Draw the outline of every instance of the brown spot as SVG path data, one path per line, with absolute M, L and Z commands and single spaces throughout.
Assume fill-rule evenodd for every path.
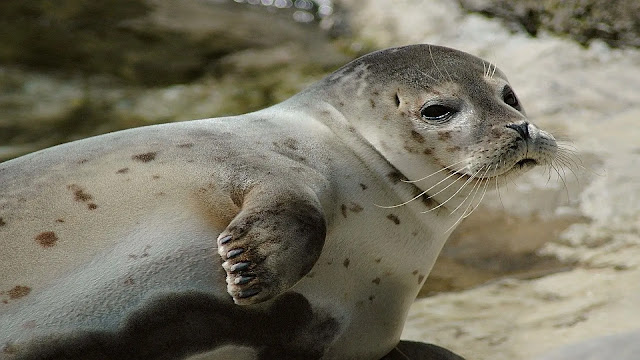
M 127 277 L 123 283 L 126 285 L 133 285 L 134 283 L 134 282 L 133 278 L 129 276 L 130 277 Z
M 339 102 L 339 105 L 342 107 L 345 105 L 344 102 Z
M 18 348 L 14 345 L 9 343 L 10 344 L 5 344 L 2 349 L 2 353 L 6 354 L 10 354 L 10 355 L 19 353 L 18 352 Z
M 5 226 L 6 224 L 6 222 L 2 219 L 4 218 L 0 217 L 0 227 Z
M 30 293 L 31 289 L 30 287 L 26 286 L 22 286 L 18 285 L 13 288 L 7 292 L 7 296 L 8 294 L 10 299 L 18 299 L 28 295 Z
M 64 223 L 65 222 L 64 219 L 58 218 L 60 219 L 56 219 L 56 222 L 59 223 Z
M 494 139 L 498 139 L 501 138 L 502 134 L 502 132 L 496 128 L 494 128 L 491 130 L 491 134 Z
M 412 139 L 420 143 L 424 143 L 425 141 L 424 137 L 421 134 L 414 130 L 413 131 L 412 129 L 411 134 Z
M 347 206 L 344 204 L 342 204 L 341 207 L 341 212 L 344 218 L 348 217 L 347 216 Z
M 374 89 L 372 93 L 374 95 L 379 95 L 379 91 L 376 89 Z
M 451 146 L 453 147 L 448 147 L 446 150 L 449 152 L 454 152 L 459 151 L 462 149 L 458 146 Z
M 375 109 L 376 105 L 375 101 L 371 98 L 368 100 L 370 100 L 370 104 L 373 109 L 374 107 Z
M 376 298 L 375 297 L 374 295 L 370 295 L 368 299 L 371 301 L 372 301 Z
M 373 279 L 371 282 L 377 285 L 379 285 L 379 284 L 381 280 L 378 276 L 377 278 Z
M 152 175 L 152 179 L 156 180 L 161 178 L 161 176 L 157 175 Z
M 412 273 L 413 275 L 417 275 L 419 271 L 418 270 L 414 270 Z
M 356 203 L 354 203 L 352 202 L 349 207 L 349 210 L 355 213 L 358 213 L 362 211 L 363 209 L 363 207 Z
M 394 183 L 392 184 L 396 184 L 402 180 L 406 180 L 406 179 L 403 174 L 397 171 L 393 171 L 389 173 L 388 172 L 387 177 Z
M 181 144 L 178 144 L 177 147 L 182 148 L 190 148 L 194 146 L 194 144 L 192 143 L 185 143 Z
M 411 146 L 407 144 L 405 144 L 404 147 L 405 150 L 410 153 L 418 153 L 418 150 Z
M 129 172 L 129 168 L 123 168 L 118 170 L 117 169 L 116 174 L 124 174 Z
M 362 190 L 366 190 L 368 188 L 367 185 L 366 185 L 362 183 L 360 183 L 359 186 L 360 186 Z
M 425 275 L 421 274 L 418 277 L 418 283 L 421 284 L 425 277 Z
M 97 209 L 98 206 L 94 203 L 90 203 L 87 205 L 89 210 L 93 210 Z
M 47 231 L 39 234 L 35 237 L 35 240 L 43 247 L 53 247 L 59 239 L 53 231 Z
M 85 192 L 84 191 L 79 185 L 75 184 L 71 184 L 66 187 L 70 190 L 73 191 L 74 196 L 74 200 L 80 202 L 85 202 L 93 199 L 93 197 L 89 194 Z
M 343 263 L 343 265 L 345 268 L 349 268 L 348 267 L 350 263 L 350 262 L 349 258 L 346 258 Z
M 431 155 L 433 153 L 433 149 L 429 148 L 425 148 L 423 151 L 423 154 L 427 155 Z
M 388 214 L 386 217 L 397 225 L 401 224 L 399 219 L 396 215 L 392 214 Z
M 439 130 L 438 135 L 439 140 L 443 141 L 451 139 L 451 132 L 449 131 L 440 131 Z
M 149 153 L 145 153 L 132 156 L 132 159 L 138 161 L 146 163 L 151 161 L 155 160 L 157 153 L 158 152 L 147 152 Z
M 379 258 L 375 259 L 375 261 L 376 263 L 380 263 L 382 259 L 383 258 Z
M 288 137 L 290 138 L 286 138 L 283 142 L 284 145 L 292 150 L 297 150 L 299 149 L 298 145 L 298 141 L 296 139 L 292 138 Z
M 2 301 L 3 304 L 8 304 L 8 300 L 4 299 Z
M 22 327 L 26 329 L 33 329 L 35 328 L 37 324 L 35 320 L 30 320 L 23 323 Z
M 429 208 L 433 208 L 437 206 L 437 202 L 431 198 L 431 197 L 426 194 L 423 194 L 421 198 L 422 203 L 427 207 Z M 416 234 L 417 236 L 417 233 Z
M 90 160 L 84 159 L 82 159 L 77 162 L 79 164 L 83 164 L 88 162 Z

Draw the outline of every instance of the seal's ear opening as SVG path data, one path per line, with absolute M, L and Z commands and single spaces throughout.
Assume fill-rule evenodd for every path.
M 395 101 L 396 107 L 400 107 L 400 99 L 398 94 L 396 91 L 395 97 Z

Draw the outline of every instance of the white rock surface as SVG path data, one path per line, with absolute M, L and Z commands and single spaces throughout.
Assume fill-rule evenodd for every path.
M 393 2 L 344 0 L 353 7 L 354 23 L 359 35 L 381 48 L 412 43 L 431 43 L 460 49 L 495 62 L 509 77 L 532 121 L 572 142 L 562 142 L 571 151 L 574 174 L 566 168 L 559 169 L 565 182 L 553 179 L 547 184 L 548 173 L 536 171 L 500 192 L 502 202 L 496 194 L 487 195 L 482 211 L 477 211 L 452 239 L 444 253 L 472 261 L 474 257 L 491 257 L 495 252 L 518 253 L 530 251 L 557 256 L 568 263 L 575 260 L 576 266 L 567 271 L 532 280 L 501 280 L 470 290 L 439 295 L 417 301 L 411 311 L 403 337 L 442 345 L 472 360 L 530 359 L 563 345 L 606 335 L 623 333 L 640 329 L 640 52 L 636 50 L 615 50 L 597 42 L 585 49 L 571 41 L 543 34 L 536 38 L 510 33 L 498 23 L 475 15 L 463 15 L 454 1 L 443 0 L 397 0 Z M 594 343 L 616 347 L 620 351 L 637 349 L 637 332 L 636 335 L 601 338 Z M 578 345 L 559 352 L 567 360 L 586 359 L 578 352 L 588 345 Z M 614 354 L 592 353 L 591 360 L 615 358 Z M 483 227 L 476 225 L 500 217 L 509 220 Z M 561 359 L 552 354 L 543 359 Z

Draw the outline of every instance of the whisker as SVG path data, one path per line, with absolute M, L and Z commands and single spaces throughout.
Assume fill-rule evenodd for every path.
M 428 210 L 421 212 L 423 213 L 427 213 L 433 211 L 442 206 L 443 206 L 457 195 L 470 181 L 474 179 L 478 172 L 472 177 L 470 175 L 469 177 L 465 183 L 460 187 L 448 198 L 446 200 L 435 207 Z M 434 196 L 445 190 L 449 187 L 453 185 L 455 183 L 451 183 L 446 187 L 438 192 L 432 195 L 433 196 Z M 486 174 L 486 171 L 483 176 L 483 178 Z M 481 169 L 478 171 L 481 171 L 482 167 Z
M 552 162 L 550 165 L 554 170 L 555 170 L 558 175 L 559 178 L 562 182 L 564 186 L 566 192 L 567 200 L 568 202 L 569 200 L 569 193 L 568 188 L 564 179 L 561 175 L 557 168 L 557 167 L 554 166 Z
M 471 191 L 459 205 L 453 210 L 450 212 L 452 213 L 456 212 L 464 203 L 474 191 L 475 187 L 479 184 L 478 183 L 477 181 L 472 188 Z M 478 171 L 471 176 L 469 178 L 462 187 L 466 186 L 469 182 L 475 178 L 483 169 L 485 167 L 481 167 Z
M 489 180 L 487 179 L 483 181 L 485 182 L 485 184 L 482 195 L 480 198 L 480 199 L 476 204 L 474 208 L 466 215 L 463 217 L 466 218 L 472 214 L 479 206 L 482 202 L 487 192 L 488 188 Z M 493 167 L 497 169 L 497 165 Z M 486 172 L 485 175 L 483 176 L 486 176 Z
M 449 175 L 432 186 L 426 190 L 423 191 L 409 200 L 406 201 L 400 204 L 389 206 L 385 206 L 374 204 L 376 206 L 382 208 L 388 209 L 395 208 L 406 205 L 407 204 L 417 199 L 426 194 L 434 188 L 443 182 L 452 177 L 459 174 L 454 172 Z M 458 179 L 462 178 L 463 175 L 460 175 Z M 451 186 L 454 182 L 451 183 L 451 184 L 446 187 Z
M 431 59 L 434 66 L 440 75 L 443 80 L 445 78 L 443 74 L 440 70 L 436 63 L 432 54 L 431 46 L 429 44 L 428 48 L 430 56 Z
M 482 182 L 478 181 L 477 181 L 471 191 L 469 195 L 463 200 L 459 206 L 460 208 L 460 205 L 464 204 L 471 194 L 472 193 L 473 193 L 473 197 L 471 199 L 469 203 L 458 219 L 452 226 L 448 228 L 446 232 L 450 231 L 457 226 L 458 223 L 464 219 L 466 214 L 469 209 L 473 204 L 473 202 L 480 188 L 480 185 L 476 190 L 476 185 L 478 185 Z M 458 208 L 456 208 L 455 212 Z
M 571 165 L 573 165 L 574 164 L 570 163 L 568 159 L 565 159 L 561 157 L 557 157 L 555 161 L 564 168 L 567 168 L 573 175 L 576 180 L 576 181 L 580 186 L 580 181 L 577 175 L 573 169 Z
M 422 213 L 427 213 L 435 210 L 442 206 L 443 206 L 457 195 L 469 182 L 473 180 L 473 177 L 469 176 L 469 177 L 463 185 L 458 188 L 451 196 L 441 203 L 435 207 L 425 211 L 421 212 Z M 444 191 L 448 188 L 455 184 L 455 182 L 452 182 L 447 186 L 439 191 L 431 195 L 431 196 L 435 196 Z M 464 177 L 462 176 L 457 179 Z
M 457 165 L 466 161 L 468 161 L 468 159 L 464 159 L 460 161 L 443 168 L 435 172 L 420 179 L 416 180 L 401 180 L 402 182 L 409 183 L 415 183 L 426 179 L 443 171 L 451 171 L 455 173 L 457 173 L 460 171 L 454 171 L 450 169 L 456 165 Z
M 504 204 L 501 197 L 500 189 L 498 181 L 499 176 L 496 176 L 495 179 L 495 185 L 499 200 L 503 209 L 504 211 L 505 209 Z
M 438 80 L 428 74 L 417 66 L 416 64 L 415 66 L 416 70 L 417 70 L 424 76 L 434 81 L 436 81 Z

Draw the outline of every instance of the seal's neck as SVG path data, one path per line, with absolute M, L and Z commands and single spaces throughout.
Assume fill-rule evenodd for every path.
M 408 147 L 408 141 L 411 136 L 413 128 L 410 122 L 399 116 L 395 102 L 394 92 L 380 88 L 361 85 L 356 81 L 347 85 L 313 86 L 295 97 L 291 102 L 306 112 L 313 112 L 316 119 L 331 129 L 343 142 L 357 153 L 370 160 L 374 153 L 385 165 L 377 172 L 387 175 L 392 172 L 392 185 L 396 185 L 401 180 L 424 180 L 413 183 L 401 182 L 411 188 L 398 195 L 406 201 L 420 194 L 425 193 L 416 200 L 430 199 L 424 203 L 430 208 L 437 207 L 441 210 L 450 211 L 464 207 L 463 203 L 473 187 L 468 185 L 459 191 L 461 183 L 455 183 L 457 178 L 421 150 L 417 151 Z

